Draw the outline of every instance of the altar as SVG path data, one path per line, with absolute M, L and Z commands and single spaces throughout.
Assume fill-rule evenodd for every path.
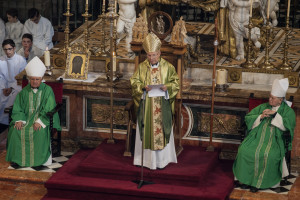
M 228 73 L 228 87 L 225 92 L 215 92 L 215 115 L 213 131 L 213 145 L 216 147 L 236 150 L 240 142 L 240 134 L 238 130 L 242 124 L 248 111 L 248 98 L 252 92 L 259 98 L 268 98 L 272 83 L 274 79 L 288 77 L 290 81 L 290 88 L 287 93 L 287 98 L 294 96 L 293 105 L 298 118 L 298 108 L 300 104 L 300 97 L 298 92 L 300 59 L 299 52 L 300 48 L 299 44 L 300 30 L 296 29 L 290 32 L 289 41 L 290 48 L 288 56 L 289 62 L 292 66 L 292 71 L 254 69 L 246 69 L 239 66 L 243 61 L 236 61 L 228 57 L 217 54 L 217 69 L 226 69 Z M 89 47 L 92 51 L 88 68 L 89 75 L 97 74 L 97 79 L 92 82 L 68 80 L 64 80 L 64 108 L 62 114 L 63 131 L 62 136 L 62 147 L 68 149 L 77 149 L 83 147 L 94 147 L 105 138 L 110 138 L 109 120 L 110 116 L 109 102 L 110 92 L 110 84 L 107 78 L 106 70 L 109 63 L 109 56 L 102 56 L 98 54 L 101 41 L 99 31 L 102 26 L 100 18 L 93 22 L 89 21 L 88 25 L 91 36 Z M 213 57 L 213 36 L 214 24 L 208 23 L 186 22 L 187 35 L 199 37 L 199 54 L 198 58 L 186 57 L 183 62 L 184 70 L 182 83 L 181 131 L 181 143 L 207 147 L 209 139 L 209 120 L 210 112 Z M 136 58 L 134 54 L 130 55 L 126 54 L 124 37 L 116 47 L 118 68 L 123 76 L 115 82 L 113 90 L 114 100 L 114 137 L 120 139 L 126 139 L 128 118 L 128 114 L 124 108 L 131 99 L 131 88 L 129 80 L 135 69 Z M 274 37 L 272 41 L 270 51 L 271 62 L 276 66 L 282 61 L 282 57 L 284 34 L 281 28 L 274 28 Z M 65 45 L 61 42 L 51 50 L 53 71 L 52 79 L 58 79 L 65 71 L 66 57 L 58 52 Z M 84 30 L 87 24 L 84 24 L 70 35 L 70 43 L 83 42 Z M 254 63 L 263 63 L 264 50 L 255 56 Z M 294 142 L 298 144 L 299 132 L 297 126 Z M 105 42 L 105 49 L 109 49 L 109 41 L 108 38 Z M 300 149 L 296 148 L 292 150 L 299 154 Z M 109 27 L 105 25 L 105 30 L 109 31 Z

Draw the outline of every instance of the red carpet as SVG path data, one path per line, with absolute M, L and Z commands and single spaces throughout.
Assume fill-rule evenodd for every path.
M 141 189 L 137 189 L 137 185 L 131 181 L 140 179 L 140 167 L 133 166 L 133 158 L 123 157 L 123 153 L 125 145 L 122 141 L 114 145 L 104 143 L 94 150 L 80 150 L 56 173 L 46 182 L 45 187 L 49 190 L 44 200 L 57 199 L 110 199 L 108 200 L 119 199 L 138 200 L 143 199 L 147 200 L 154 199 L 202 199 L 206 200 L 215 199 L 227 199 L 233 187 L 232 162 L 218 161 L 218 152 L 206 152 L 202 149 L 198 147 L 184 147 L 184 150 L 178 158 L 178 164 L 169 164 L 165 169 L 159 170 L 149 170 L 144 167 L 144 180 L 156 182 L 152 185 L 144 185 Z

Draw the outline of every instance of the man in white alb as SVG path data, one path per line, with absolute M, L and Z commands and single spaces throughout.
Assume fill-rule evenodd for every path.
M 25 22 L 24 27 L 23 34 L 28 33 L 32 34 L 33 38 L 33 45 L 42 50 L 43 51 L 45 51 L 48 46 L 49 51 L 53 47 L 52 38 L 54 34 L 53 26 L 49 20 L 41 16 L 39 12 L 36 8 L 32 8 L 28 11 L 28 15 L 29 19 Z

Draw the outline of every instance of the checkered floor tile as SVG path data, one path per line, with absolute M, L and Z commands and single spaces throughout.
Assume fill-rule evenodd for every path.
M 64 163 L 65 163 L 71 158 L 74 153 L 72 152 L 61 152 L 61 156 L 55 157 L 52 158 L 52 164 L 48 166 L 29 167 L 20 167 L 12 166 L 12 165 L 7 168 L 9 169 L 23 170 L 32 171 L 49 172 L 55 172 L 60 168 L 62 167 Z
M 279 187 L 267 189 L 257 191 L 260 192 L 274 193 L 279 194 L 288 194 L 288 193 L 290 190 L 298 175 L 299 174 L 293 173 L 291 173 L 286 182 L 284 179 L 280 182 L 280 186 Z M 235 189 L 244 190 L 248 190 L 249 192 L 249 189 L 242 189 L 241 186 L 238 182 L 239 181 L 235 181 Z

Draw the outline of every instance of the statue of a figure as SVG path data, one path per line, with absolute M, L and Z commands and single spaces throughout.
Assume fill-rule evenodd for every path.
M 235 37 L 236 45 L 237 55 L 235 59 L 240 60 L 244 59 L 244 47 L 243 38 L 248 38 L 248 30 L 247 26 L 249 23 L 250 1 L 236 0 L 221 0 L 221 7 L 226 6 L 229 8 L 229 21 Z M 256 47 L 259 48 L 261 47 L 261 43 L 258 40 L 260 36 L 260 29 L 256 27 L 254 27 L 251 32 L 251 39 Z M 258 7 L 259 4 L 260 6 L 260 0 L 254 0 L 253 4 L 253 8 Z
M 186 44 L 184 40 L 187 36 L 186 34 L 187 32 L 185 25 L 185 22 L 181 16 L 180 19 L 181 20 L 176 21 L 171 34 L 171 41 L 170 43 L 175 45 L 179 45 L 181 46 Z
M 276 13 L 279 9 L 279 5 L 278 4 L 279 0 L 270 0 L 270 12 L 269 17 L 272 22 L 272 24 L 274 27 L 277 26 L 278 22 L 277 18 Z M 265 25 L 266 24 L 268 8 L 267 9 L 268 0 L 260 0 L 261 2 L 261 13 L 264 20 Z
M 140 13 L 139 16 L 136 20 L 132 29 L 133 31 L 133 35 L 132 40 L 136 42 L 143 42 L 144 38 L 148 35 L 148 28 L 147 24 L 144 19 L 142 15 Z
M 119 8 L 119 16 L 117 24 L 117 37 L 118 35 L 117 44 L 118 44 L 120 40 L 120 38 L 123 32 L 127 33 L 126 34 L 126 49 L 128 52 L 132 52 L 131 48 L 130 47 L 130 43 L 132 40 L 132 29 L 136 21 L 136 17 L 135 2 L 138 0 L 118 0 Z
M 159 15 L 156 19 L 157 28 L 157 32 L 160 34 L 164 34 L 165 30 L 165 23 L 163 19 L 163 15 Z

